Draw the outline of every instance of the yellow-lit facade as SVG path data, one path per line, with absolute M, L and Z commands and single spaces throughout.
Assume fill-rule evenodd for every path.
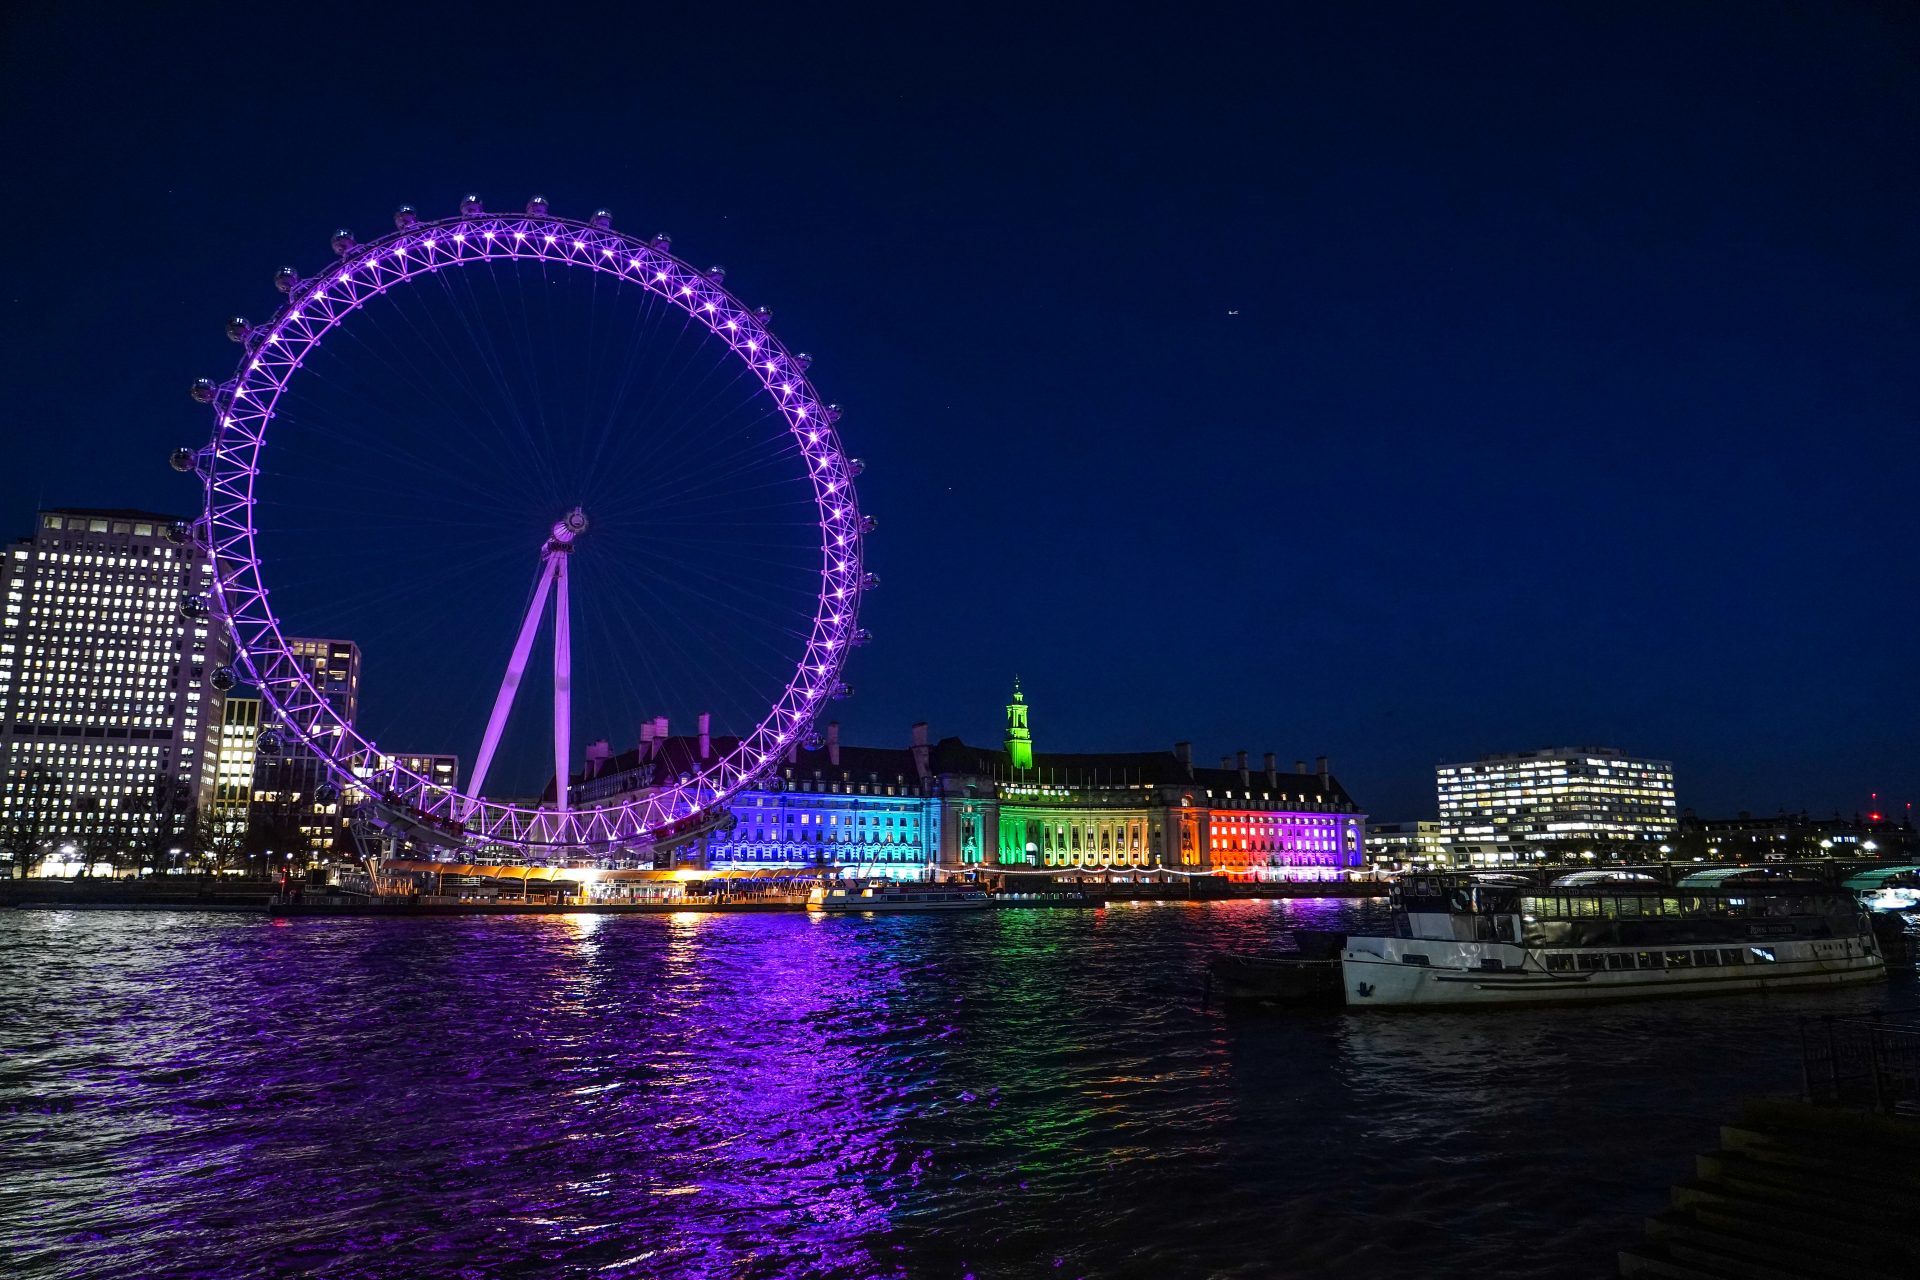
M 229 839 L 243 837 L 248 826 L 256 763 L 256 750 L 262 704 L 259 697 L 228 695 L 225 700 L 218 748 L 214 796 L 211 814 L 217 833 Z

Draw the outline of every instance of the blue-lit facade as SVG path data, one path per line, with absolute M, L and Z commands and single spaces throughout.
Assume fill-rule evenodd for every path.
M 1024 698 L 1017 692 L 1008 709 L 1008 742 L 1002 749 L 974 748 L 954 737 L 930 744 L 925 725 L 914 725 L 910 745 L 899 748 L 843 746 L 832 724 L 818 748 L 793 748 L 766 787 L 737 794 L 731 805 L 732 822 L 675 851 L 675 863 L 724 870 L 833 868 L 871 877 L 922 878 L 936 871 L 1011 875 L 1207 873 L 1248 881 L 1337 879 L 1363 866 L 1365 818 L 1322 761 L 1311 771 L 1302 763 L 1283 773 L 1270 753 L 1254 767 L 1243 751 L 1215 769 L 1195 766 L 1188 743 L 1169 751 L 1072 755 L 1032 753 Z M 589 751 L 586 777 L 572 788 L 575 804 L 603 802 L 663 776 L 697 769 L 732 745 L 707 736 L 673 737 L 656 721 L 636 750 L 614 761 L 599 744 Z

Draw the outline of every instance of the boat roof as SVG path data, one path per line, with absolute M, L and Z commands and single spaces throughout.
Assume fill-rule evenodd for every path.
M 1908 864 L 1899 866 L 1879 867 L 1858 872 L 1842 881 L 1843 887 L 1852 890 L 1868 890 L 1882 887 L 1892 880 L 1904 877 L 1920 877 L 1920 865 Z
M 1773 871 L 1767 867 L 1714 867 L 1708 871 L 1694 871 L 1673 889 L 1721 889 L 1731 893 L 1740 890 L 1762 890 L 1766 892 L 1834 892 L 1834 886 L 1798 878 L 1789 871 Z
M 1582 887 L 1607 884 L 1633 884 L 1658 883 L 1656 877 L 1643 873 L 1615 870 L 1590 870 L 1571 873 L 1551 881 L 1550 888 Z

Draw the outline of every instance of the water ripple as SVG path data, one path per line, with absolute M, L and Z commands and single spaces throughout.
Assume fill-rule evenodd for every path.
M 949 918 L 573 917 L 275 923 L 231 915 L 3 912 L 0 925 L 0 1272 L 33 1280 L 103 1277 L 726 1277 L 1327 1276 L 1388 1269 L 1425 1276 L 1599 1274 L 1740 1096 L 1793 1087 L 1794 1058 L 1782 1031 L 1800 1011 L 1873 1006 L 1884 993 L 1438 1016 L 1222 1013 L 1197 1004 L 1203 957 L 1221 947 L 1271 947 L 1288 926 L 1338 927 L 1379 910 L 1366 903 L 1120 905 L 1102 912 L 1010 911 Z

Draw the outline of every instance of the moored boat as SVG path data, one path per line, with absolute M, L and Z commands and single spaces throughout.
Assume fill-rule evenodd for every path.
M 1871 927 L 1851 892 L 1760 872 L 1714 873 L 1671 888 L 1649 880 L 1600 878 L 1539 889 L 1523 876 L 1440 873 L 1405 876 L 1391 894 L 1397 932 L 1390 936 L 1349 935 L 1341 955 L 1342 986 L 1348 1006 L 1469 1005 L 1575 1002 L 1708 995 L 1775 989 L 1827 987 L 1884 979 L 1887 965 Z
M 1273 955 L 1229 952 L 1215 955 L 1209 960 L 1207 978 L 1207 1000 L 1239 1001 L 1281 1004 L 1340 1004 L 1342 993 L 1340 962 L 1338 958 L 1309 959 L 1299 955 Z
M 821 885 L 815 887 L 808 899 L 808 909 L 830 913 L 885 912 L 931 912 L 990 908 L 993 902 L 986 892 L 975 887 L 893 882 L 864 885 Z

